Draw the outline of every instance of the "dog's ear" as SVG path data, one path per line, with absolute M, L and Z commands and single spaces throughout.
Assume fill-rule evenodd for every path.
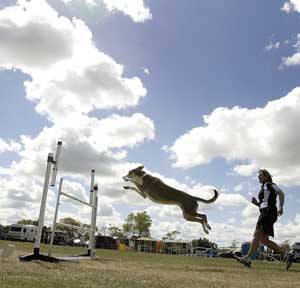
M 135 169 L 140 171 L 144 169 L 144 166 L 143 165 L 138 167 Z

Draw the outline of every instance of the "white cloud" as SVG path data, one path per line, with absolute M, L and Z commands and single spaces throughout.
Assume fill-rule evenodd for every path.
M 182 210 L 181 210 L 179 206 L 173 205 L 166 205 L 160 204 L 152 205 L 156 203 L 151 202 L 149 206 L 147 207 L 145 211 L 149 214 L 152 219 L 154 219 L 164 222 L 162 221 L 173 219 L 173 221 L 178 219 L 182 220 L 183 218 Z
M 292 55 L 293 56 L 288 57 L 284 57 L 282 60 L 282 65 L 289 66 L 296 66 L 300 65 L 300 52 L 297 52 Z
M 259 215 L 259 211 L 258 207 L 250 203 L 248 203 L 248 205 L 241 211 L 242 221 L 243 225 L 254 225 L 257 221 Z
M 134 22 L 144 22 L 152 19 L 152 15 L 149 8 L 145 6 L 144 1 L 142 0 L 82 0 L 81 2 L 85 3 L 84 2 L 92 7 L 101 6 L 101 8 L 104 4 L 104 6 L 110 13 L 121 12 L 126 15 L 130 17 Z M 67 4 L 71 4 L 74 0 L 61 0 Z
M 25 82 L 27 99 L 36 102 L 36 111 L 47 116 L 53 122 L 70 117 L 74 118 L 83 113 L 86 114 L 96 109 L 108 109 L 115 108 L 120 109 L 137 105 L 140 99 L 145 96 L 147 92 L 140 79 L 136 77 L 128 78 L 122 77 L 124 67 L 116 62 L 109 56 L 99 51 L 94 43 L 91 31 L 82 21 L 75 18 L 71 21 L 65 17 L 59 17 L 57 12 L 50 7 L 45 0 L 20 1 L 16 5 L 0 10 L 0 36 L 2 40 L 0 44 L 0 67 L 11 69 L 18 69 L 31 76 L 31 80 Z
M 214 205 L 217 206 L 224 207 L 228 206 L 239 207 L 244 207 L 244 206 L 249 204 L 249 202 L 245 197 L 240 194 L 234 194 L 226 193 L 228 194 L 222 193 L 221 193 L 216 201 Z
M 143 72 L 148 75 L 150 74 L 150 72 L 148 68 L 143 68 Z
M 297 241 L 298 242 L 299 242 L 300 228 L 300 215 L 298 214 L 296 214 L 294 219 L 290 219 L 287 224 L 283 224 L 279 218 L 279 220 L 275 225 L 274 230 L 275 228 L 275 237 L 277 237 L 283 241 L 285 240 L 289 240 L 291 244 L 292 243 Z
M 102 119 L 91 117 L 88 113 L 98 109 L 123 108 L 137 105 L 140 98 L 147 94 L 139 77 L 127 78 L 122 77 L 124 67 L 96 48 L 91 31 L 83 22 L 77 19 L 70 20 L 61 16 L 43 0 L 20 1 L 16 5 L 0 10 L 0 35 L 2 40 L 0 44 L 0 68 L 20 70 L 32 78 L 25 83 L 27 99 L 36 103 L 36 110 L 50 120 L 52 126 L 46 127 L 36 136 L 22 135 L 19 142 L 0 139 L 0 152 L 15 151 L 21 160 L 14 160 L 8 168 L 0 167 L 2 197 L 0 202 L 7 207 L 6 221 L 11 223 L 25 217 L 33 219 L 37 218 L 44 177 L 47 153 L 55 151 L 57 140 L 63 140 L 58 177 L 63 176 L 72 179 L 65 182 L 65 188 L 80 199 L 87 199 L 88 195 L 85 191 L 89 186 L 91 169 L 96 169 L 96 180 L 102 189 L 113 194 L 108 194 L 106 206 L 101 206 L 100 216 L 115 223 L 120 219 L 120 214 L 116 212 L 112 203 L 121 195 L 120 202 L 126 203 L 129 198 L 122 188 L 122 179 L 131 164 L 126 162 L 127 151 L 147 140 L 153 140 L 155 130 L 153 121 L 139 113 L 128 116 L 112 115 Z M 67 200 L 65 215 L 88 219 L 88 209 L 76 209 Z M 50 224 L 54 210 L 55 200 L 53 191 L 49 189 L 45 222 Z
M 273 43 L 272 41 L 268 41 L 270 42 L 265 46 L 265 50 L 269 51 L 272 50 L 278 49 L 280 46 L 280 42 Z
M 282 8 L 281 9 L 281 10 L 287 12 L 285 13 L 290 13 L 294 11 L 295 11 L 300 13 L 300 0 L 290 0 L 284 3 Z
M 20 150 L 21 148 L 21 144 L 12 140 L 6 141 L 1 138 L 0 139 L 0 154 L 6 152 L 16 152 Z
M 250 164 L 248 164 L 243 165 L 236 165 L 233 170 L 236 173 L 242 176 L 246 176 L 247 177 L 252 175 L 257 169 L 255 166 L 256 165 Z
M 152 19 L 152 14 L 150 13 L 150 9 L 144 5 L 144 1 L 142 0 L 103 0 L 103 1 L 107 7 L 107 8 L 110 12 L 119 11 L 123 12 L 124 14 L 129 16 L 136 22 L 144 22 L 148 20 Z
M 154 126 L 151 120 L 140 114 L 135 114 L 129 117 L 114 116 L 100 120 L 83 116 L 79 117 L 71 123 L 68 122 L 56 124 L 50 128 L 45 128 L 36 138 L 32 138 L 23 136 L 21 140 L 24 147 L 18 154 L 23 158 L 18 162 L 14 162 L 11 167 L 17 175 L 31 175 L 31 177 L 43 177 L 43 170 L 48 152 L 55 152 L 56 142 L 61 139 L 63 143 L 60 164 L 60 169 L 66 173 L 73 175 L 89 175 L 91 169 L 96 169 L 97 173 L 105 177 L 113 177 L 118 173 L 113 170 L 113 165 L 119 165 L 126 157 L 126 148 L 135 146 L 147 139 L 153 139 L 154 135 Z
M 89 199 L 87 194 L 83 186 L 79 183 L 74 182 L 72 181 L 64 180 L 63 182 L 62 191 L 68 194 L 69 195 L 73 196 L 78 199 L 87 202 L 89 202 Z M 78 203 L 74 200 L 72 199 L 62 195 L 62 196 L 64 199 L 64 201 L 72 203 Z
M 236 219 L 232 217 L 228 219 L 227 222 L 227 223 L 232 224 L 234 224 L 236 221 Z
M 179 137 L 175 142 L 168 150 L 175 161 L 175 166 L 186 168 L 208 163 L 213 159 L 217 157 L 222 157 L 228 160 L 238 160 L 247 162 L 248 167 L 239 166 L 234 170 L 237 172 L 242 171 L 247 172 L 256 170 L 262 167 L 268 168 L 280 183 L 287 184 L 300 184 L 300 157 L 298 151 L 298 144 L 300 140 L 299 134 L 294 132 L 300 130 L 300 88 L 298 87 L 291 91 L 288 95 L 278 100 L 270 101 L 265 107 L 261 108 L 250 109 L 237 107 L 232 108 L 220 107 L 214 110 L 210 115 L 204 116 L 205 126 L 194 128 L 187 133 Z
M 288 66 L 286 67 L 292 66 L 296 66 L 300 65 L 300 34 L 297 34 L 297 40 L 295 44 L 294 43 L 295 52 L 292 56 L 284 57 L 282 59 L 280 67 L 281 69 L 284 66 Z
M 100 215 L 106 217 L 106 223 L 110 219 L 115 223 L 115 218 L 118 214 L 113 206 L 113 202 L 122 203 L 130 203 L 129 196 L 122 187 L 123 182 L 122 178 L 128 171 L 130 166 L 135 164 L 126 163 L 126 149 L 133 147 L 148 139 L 154 139 L 154 127 L 152 121 L 141 114 L 135 114 L 130 117 L 123 117 L 115 115 L 101 120 L 84 116 L 78 118 L 72 122 L 58 123 L 49 128 L 45 128 L 37 137 L 21 136 L 22 149 L 17 152 L 21 159 L 17 161 L 13 161 L 10 167 L 1 171 L 0 185 L 1 195 L 0 204 L 1 208 L 9 208 L 9 214 L 6 214 L 8 220 L 16 221 L 27 215 L 31 219 L 36 219 L 39 209 L 39 203 L 42 192 L 46 162 L 47 152 L 55 152 L 57 140 L 62 139 L 63 143 L 59 165 L 59 173 L 57 179 L 62 176 L 68 178 L 64 182 L 63 190 L 68 193 L 80 199 L 87 201 L 89 197 L 90 173 L 91 168 L 96 170 L 96 177 L 95 182 L 99 184 L 101 196 Z M 81 218 L 85 221 L 89 216 L 89 212 L 83 209 L 74 209 L 77 203 L 67 198 L 63 201 L 72 204 L 63 209 L 65 215 Z M 47 204 L 46 223 L 51 224 L 54 211 L 55 201 L 54 194 L 49 190 Z M 68 176 L 83 184 L 70 181 Z M 103 207 L 103 197 L 108 199 Z M 31 211 L 26 214 L 23 209 Z
M 0 35 L 1 39 L 0 50 L 0 66 L 8 68 L 18 68 L 25 71 L 31 71 L 35 69 L 41 69 L 48 68 L 52 65 L 66 58 L 73 54 L 73 50 L 76 43 L 76 32 L 78 28 L 66 18 L 58 16 L 57 12 L 52 9 L 44 0 L 34 0 L 30 1 L 18 0 L 16 6 L 7 7 L 0 11 Z

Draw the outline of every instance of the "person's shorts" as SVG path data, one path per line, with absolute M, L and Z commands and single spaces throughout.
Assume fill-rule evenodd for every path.
M 266 234 L 270 236 L 274 237 L 274 228 L 273 226 L 274 224 L 277 220 L 277 208 L 275 207 L 269 207 L 267 208 L 260 209 L 260 214 L 257 223 L 257 227 L 261 227 L 261 228 L 265 235 Z

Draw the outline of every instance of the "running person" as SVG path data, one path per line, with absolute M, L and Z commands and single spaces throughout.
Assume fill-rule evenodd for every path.
M 246 256 L 242 257 L 235 257 L 237 261 L 241 263 L 250 268 L 251 264 L 251 260 L 250 259 L 256 251 L 260 246 L 262 244 L 268 247 L 283 257 L 286 255 L 286 250 L 271 240 L 270 241 L 269 236 L 274 237 L 274 229 L 273 225 L 277 220 L 277 218 L 283 214 L 284 194 L 282 190 L 274 183 L 270 174 L 266 169 L 260 169 L 258 175 L 259 180 L 262 185 L 261 189 L 258 195 L 258 201 L 254 196 L 252 199 L 253 204 L 259 207 L 260 214 L 257 222 L 250 248 Z M 289 269 L 293 261 L 293 254 L 287 254 L 286 261 L 286 269 Z M 276 203 L 276 199 L 278 195 L 279 199 L 279 211 L 277 208 Z

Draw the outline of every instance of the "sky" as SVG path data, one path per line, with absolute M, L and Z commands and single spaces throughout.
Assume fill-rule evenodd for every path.
M 180 232 L 178 238 L 189 240 L 205 237 L 221 246 L 228 246 L 234 241 L 240 243 L 251 239 L 259 211 L 250 201 L 260 190 L 257 174 L 258 169 L 265 168 L 271 172 L 274 181 L 285 193 L 284 215 L 275 223 L 275 241 L 300 241 L 300 147 L 300 90 L 299 83 L 300 47 L 300 0 L 253 1 L 223 0 L 217 1 L 139 0 L 0 0 L 0 224 L 7 225 L 22 219 L 38 219 L 48 152 L 55 152 L 57 140 L 63 141 L 58 177 L 64 177 L 63 191 L 86 201 L 89 197 L 90 170 L 95 169 L 99 192 L 98 228 L 113 226 L 121 227 L 127 214 L 145 211 L 152 217 L 151 236 L 158 239 L 175 230 Z M 210 198 L 214 187 L 220 192 L 217 201 L 211 204 L 199 204 L 199 212 L 206 214 L 212 229 L 208 236 L 204 233 L 200 224 L 184 221 L 180 207 L 153 203 L 131 190 L 124 190 L 122 176 L 140 164 L 144 165 L 146 171 L 170 185 L 195 196 Z M 64 198 L 61 202 L 58 218 L 72 217 L 84 223 L 89 223 L 91 209 Z M 44 223 L 51 226 L 58 186 L 49 189 Z

